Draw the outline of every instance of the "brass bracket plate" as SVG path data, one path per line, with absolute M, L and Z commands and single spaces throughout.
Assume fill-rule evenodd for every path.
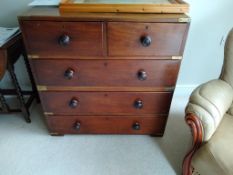
M 172 56 L 172 59 L 175 60 L 180 60 L 184 57 L 180 56 Z
M 44 115 L 54 115 L 54 113 L 52 112 L 44 112 Z
M 27 57 L 29 58 L 27 59 L 38 59 L 39 57 L 39 55 L 30 55 L 30 53 Z
M 47 86 L 45 86 L 37 85 L 37 90 L 40 91 L 47 91 L 47 89 L 48 91 Z
M 182 23 L 186 23 L 191 22 L 191 18 L 180 18 L 179 17 L 178 22 Z
M 167 91 L 174 91 L 175 89 L 175 87 L 173 86 L 171 87 L 165 87 L 164 90 Z

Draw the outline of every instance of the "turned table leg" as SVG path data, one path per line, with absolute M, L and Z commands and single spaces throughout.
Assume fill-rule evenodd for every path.
M 4 96 L 4 94 L 2 94 L 2 89 L 0 89 L 0 101 L 2 108 L 2 112 L 9 112 L 10 110 L 8 105 Z
M 24 60 L 26 67 L 29 77 L 32 87 L 32 91 L 34 95 L 35 94 L 36 99 L 39 104 L 40 101 L 39 94 L 38 94 L 34 79 L 32 73 L 29 62 L 27 56 L 27 54 L 25 52 L 24 50 L 23 53 L 22 52 Z
M 30 114 L 25 102 L 22 92 L 21 88 L 20 87 L 16 76 L 14 70 L 14 66 L 12 64 L 8 62 L 8 63 L 7 67 L 12 80 L 13 84 L 14 85 L 16 90 L 17 96 L 18 99 L 20 104 L 20 108 L 23 114 L 26 121 L 26 122 L 30 123 L 31 122 L 30 118 Z

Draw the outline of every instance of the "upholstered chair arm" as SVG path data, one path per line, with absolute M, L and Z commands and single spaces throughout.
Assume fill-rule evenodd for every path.
M 191 114 L 192 114 L 199 118 L 202 128 L 202 141 L 204 142 L 209 140 L 214 133 L 216 129 L 221 121 L 224 115 L 232 104 L 233 96 L 233 90 L 231 86 L 227 83 L 225 81 L 221 80 L 217 79 L 219 80 L 213 80 L 201 85 L 195 89 L 191 95 L 187 106 L 185 111 L 186 115 Z

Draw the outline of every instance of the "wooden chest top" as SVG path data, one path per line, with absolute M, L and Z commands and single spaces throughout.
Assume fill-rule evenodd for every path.
M 18 17 L 19 20 L 50 20 L 57 21 L 55 20 L 62 21 L 101 21 L 99 20 L 106 21 L 112 21 L 143 22 L 189 22 L 190 20 L 189 16 L 185 14 L 148 14 L 126 13 L 60 13 L 58 8 L 44 7 L 35 7 L 37 8 L 32 8 L 30 9 L 26 12 Z

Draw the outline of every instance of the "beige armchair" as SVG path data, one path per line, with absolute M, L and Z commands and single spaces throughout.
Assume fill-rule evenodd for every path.
M 219 79 L 213 80 L 201 85 L 195 89 L 191 95 L 185 111 L 186 115 L 185 119 L 187 123 L 191 128 L 193 136 L 193 146 L 184 159 L 183 166 L 183 175 L 233 175 L 233 103 L 232 105 L 233 99 L 233 28 L 228 35 L 225 47 L 223 68 Z

